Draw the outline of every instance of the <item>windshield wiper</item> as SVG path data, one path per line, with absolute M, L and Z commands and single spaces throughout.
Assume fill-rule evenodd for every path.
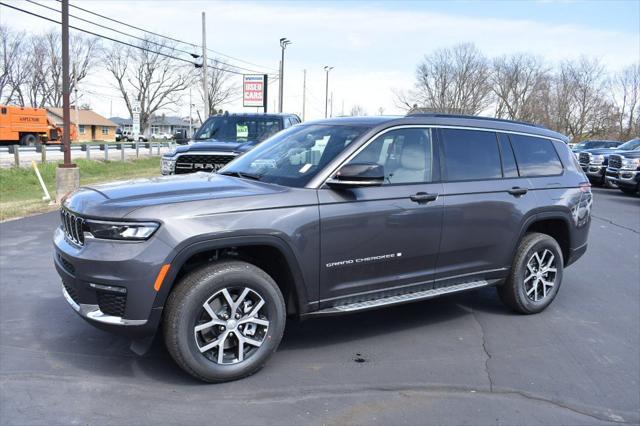
M 232 176 L 249 179 L 258 181 L 262 180 L 260 175 L 256 175 L 243 172 L 231 171 L 226 171 L 224 172 L 218 174 L 220 174 L 228 176 Z

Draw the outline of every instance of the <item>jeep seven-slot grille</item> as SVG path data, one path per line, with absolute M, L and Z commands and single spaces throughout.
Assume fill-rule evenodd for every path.
M 609 158 L 609 167 L 613 168 L 618 169 L 622 167 L 622 157 L 619 155 L 611 155 Z
M 119 317 L 123 317 L 125 312 L 126 302 L 126 295 L 120 294 L 115 294 L 110 292 L 98 291 L 96 292 L 99 308 L 104 314 Z
M 84 245 L 84 226 L 85 220 L 81 217 L 63 208 L 60 212 L 61 216 L 62 227 L 66 237 L 71 241 L 79 245 Z
M 176 159 L 175 174 L 188 173 L 195 171 L 211 171 L 216 170 L 229 162 L 236 157 L 233 155 L 224 155 L 202 154 L 191 154 L 187 155 L 181 155 Z
M 584 152 L 579 154 L 579 162 L 582 164 L 589 164 L 591 160 L 591 156 L 590 153 L 586 153 Z

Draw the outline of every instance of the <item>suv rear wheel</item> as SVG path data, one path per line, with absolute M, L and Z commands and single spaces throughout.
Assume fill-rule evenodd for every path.
M 239 379 L 252 374 L 259 370 L 278 347 L 284 331 L 286 312 L 283 296 L 273 279 L 262 270 L 248 263 L 237 261 L 224 261 L 195 271 L 183 278 L 177 287 L 170 295 L 166 305 L 166 312 L 163 325 L 165 341 L 168 351 L 181 368 L 198 379 L 209 382 L 221 382 Z
M 563 259 L 561 250 L 556 240 L 548 235 L 539 233 L 527 233 L 520 243 L 514 259 L 510 274 L 505 283 L 497 288 L 501 300 L 508 306 L 519 313 L 530 314 L 541 312 L 550 305 L 557 294 L 562 280 L 563 266 Z

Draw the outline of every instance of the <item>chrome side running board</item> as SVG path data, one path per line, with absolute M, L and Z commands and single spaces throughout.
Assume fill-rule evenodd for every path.
M 377 299 L 346 304 L 332 307 L 309 313 L 308 316 L 332 315 L 343 313 L 348 313 L 411 302 L 418 301 L 478 288 L 489 286 L 500 280 L 480 280 L 437 288 L 381 298 Z

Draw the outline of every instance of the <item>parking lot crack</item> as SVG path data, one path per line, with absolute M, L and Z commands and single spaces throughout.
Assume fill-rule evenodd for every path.
M 485 356 L 484 369 L 488 379 L 489 385 L 489 391 L 493 392 L 494 388 L 494 384 L 489 365 L 489 363 L 492 358 L 492 356 L 488 349 L 487 345 L 486 334 L 483 324 L 479 320 L 476 312 L 474 309 L 459 305 L 463 309 L 468 311 L 472 316 L 475 321 L 478 325 L 482 342 L 482 348 Z
M 637 230 L 617 223 L 609 219 L 597 216 L 597 215 L 592 214 L 592 217 L 598 219 L 625 230 L 633 232 L 640 235 L 640 231 Z

